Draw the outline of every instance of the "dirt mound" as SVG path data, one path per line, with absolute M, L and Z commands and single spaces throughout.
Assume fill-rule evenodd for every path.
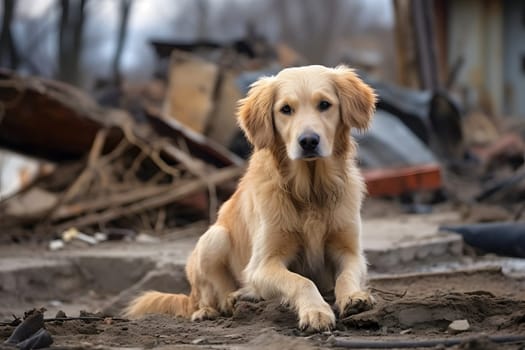
M 239 302 L 232 317 L 227 317 L 196 323 L 184 319 L 158 315 L 150 316 L 140 321 L 118 321 L 114 320 L 50 322 L 46 323 L 46 327 L 53 336 L 56 344 L 67 347 L 82 344 L 99 345 L 119 347 L 126 346 L 154 347 L 166 345 L 187 344 L 203 346 L 211 346 L 221 344 L 238 345 L 244 348 L 265 349 L 278 344 L 283 349 L 308 349 L 312 346 L 328 346 L 327 338 L 331 335 L 342 337 L 365 336 L 371 339 L 386 336 L 398 336 L 401 330 L 410 329 L 409 337 L 435 337 L 452 336 L 446 332 L 447 324 L 456 319 L 468 319 L 471 324 L 471 330 L 466 334 L 474 334 L 481 332 L 488 334 L 521 334 L 525 333 L 525 301 L 496 297 L 488 293 L 447 293 L 424 298 L 399 297 L 395 300 L 381 300 L 375 309 L 338 321 L 337 328 L 332 334 L 302 334 L 296 327 L 297 321 L 295 314 L 286 307 L 274 301 L 250 302 Z M 463 345 L 462 349 L 476 349 L 477 343 Z M 0 332 L 2 336 L 7 335 L 7 325 Z
M 443 332 L 452 321 L 460 319 L 467 319 L 470 323 L 473 330 L 489 329 L 502 330 L 516 330 L 525 324 L 525 301 L 496 297 L 489 293 L 450 293 L 423 298 L 409 297 L 387 302 L 383 300 L 375 309 L 347 318 L 341 322 L 346 326 L 356 328 L 366 328 L 379 329 L 386 327 L 391 331 L 400 331 L 404 329 L 425 329 L 429 331 Z
M 482 349 L 503 348 L 499 345 L 495 347 L 484 337 L 495 335 L 514 335 L 525 334 L 525 281 L 512 279 L 495 270 L 464 273 L 401 276 L 376 279 L 370 284 L 378 303 L 373 310 L 339 320 L 334 331 L 318 334 L 301 333 L 297 328 L 297 317 L 290 309 L 277 301 L 239 302 L 232 316 L 197 323 L 184 319 L 160 315 L 154 315 L 135 321 L 104 319 L 93 321 L 74 320 L 55 322 L 46 322 L 46 327 L 52 335 L 56 345 L 65 348 L 77 348 L 81 344 L 82 348 L 109 347 L 134 347 L 147 348 L 167 346 L 174 347 L 261 349 L 309 349 L 313 347 L 330 347 L 329 337 L 354 339 L 359 338 L 369 340 L 419 340 L 457 337 L 476 338 L 464 342 L 454 349 Z M 451 334 L 446 330 L 451 321 L 467 319 L 471 328 L 462 334 Z M 0 325 L 0 341 L 7 338 L 14 327 Z M 519 349 L 520 345 L 505 345 L 503 349 Z

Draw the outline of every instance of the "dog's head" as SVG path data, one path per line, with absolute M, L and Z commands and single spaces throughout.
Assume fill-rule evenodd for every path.
M 274 77 L 263 77 L 252 85 L 247 97 L 241 100 L 238 113 L 238 120 L 249 141 L 258 149 L 275 147 L 278 137 L 286 147 L 286 153 L 291 160 L 312 160 L 332 156 L 338 143 L 347 145 L 350 128 L 367 129 L 375 109 L 375 95 L 372 89 L 357 76 L 352 69 L 342 66 L 335 68 L 328 68 L 321 66 L 308 66 L 304 67 L 284 69 Z

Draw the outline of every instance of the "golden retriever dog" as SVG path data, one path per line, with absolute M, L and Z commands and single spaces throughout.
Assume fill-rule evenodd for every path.
M 153 313 L 161 313 L 201 320 L 231 314 L 238 298 L 280 298 L 298 313 L 299 328 L 316 331 L 327 330 L 334 326 L 336 318 L 331 307 L 323 298 L 323 293 L 333 291 L 335 295 L 335 308 L 341 317 L 371 308 L 374 302 L 365 285 L 367 269 L 361 241 L 361 221 L 360 212 L 365 186 L 354 160 L 356 149 L 350 135 L 351 128 L 367 129 L 375 109 L 375 93 L 352 70 L 344 66 L 329 69 L 320 65 L 285 69 L 275 76 L 262 78 L 253 84 L 247 96 L 239 102 L 238 122 L 255 149 L 246 172 L 233 196 L 222 205 L 216 222 L 200 238 L 187 263 L 186 271 L 191 287 L 190 295 L 147 292 L 131 302 L 126 311 L 127 317 L 134 318 Z

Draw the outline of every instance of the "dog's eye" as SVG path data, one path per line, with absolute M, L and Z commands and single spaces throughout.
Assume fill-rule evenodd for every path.
M 281 107 L 280 112 L 286 115 L 291 115 L 292 111 L 292 108 L 288 105 L 283 105 L 285 106 Z
M 331 102 L 330 104 L 329 102 L 324 100 L 320 102 L 318 107 L 320 111 L 324 111 L 328 110 L 331 106 Z

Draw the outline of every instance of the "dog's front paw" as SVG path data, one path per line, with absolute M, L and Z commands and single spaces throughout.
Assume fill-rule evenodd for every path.
M 345 317 L 372 309 L 375 304 L 375 300 L 371 294 L 365 291 L 357 291 L 346 297 L 336 301 L 336 304 L 339 311 L 340 317 Z
M 222 315 L 227 316 L 231 316 L 233 313 L 236 304 L 238 299 L 235 293 L 230 293 L 225 299 L 221 301 L 219 308 L 220 311 Z
M 209 307 L 202 307 L 196 311 L 192 314 L 191 319 L 192 321 L 196 321 L 211 320 L 216 318 L 220 315 L 218 311 L 216 309 Z
M 332 329 L 335 325 L 335 316 L 332 310 L 328 304 L 324 303 L 325 304 L 318 307 L 307 307 L 299 312 L 299 327 L 301 330 L 312 331 L 326 331 Z

